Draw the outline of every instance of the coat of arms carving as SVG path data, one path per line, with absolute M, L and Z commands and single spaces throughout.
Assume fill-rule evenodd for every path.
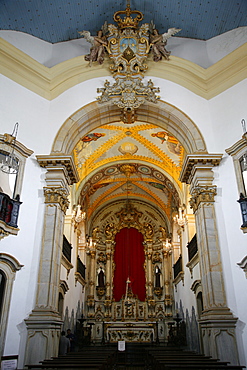
M 136 120 L 135 110 L 146 100 L 156 103 L 159 98 L 158 94 L 159 88 L 155 87 L 150 79 L 145 85 L 142 80 L 148 67 L 146 61 L 149 53 L 153 53 L 153 60 L 158 61 L 164 58 L 169 59 L 170 52 L 165 49 L 168 38 L 180 31 L 180 29 L 170 28 L 167 33 L 159 34 L 153 22 L 149 24 L 145 23 L 139 26 L 139 22 L 143 20 L 143 13 L 137 10 L 131 10 L 129 0 L 125 11 L 117 11 L 113 17 L 117 25 L 104 23 L 97 35 L 93 37 L 89 31 L 78 32 L 88 40 L 92 45 L 89 54 L 85 56 L 85 60 L 89 61 L 90 65 L 94 62 L 103 63 L 105 54 L 107 52 L 112 62 L 110 66 L 110 70 L 116 82 L 112 85 L 106 80 L 104 87 L 97 90 L 101 95 L 98 99 L 99 103 L 110 101 L 122 110 L 122 120 L 126 123 L 132 123 Z

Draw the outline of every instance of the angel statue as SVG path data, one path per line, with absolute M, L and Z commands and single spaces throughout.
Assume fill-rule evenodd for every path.
M 91 36 L 90 32 L 86 31 L 78 32 L 80 35 L 84 36 L 87 41 L 93 45 L 90 49 L 90 54 L 86 55 L 85 58 L 86 61 L 89 61 L 89 65 L 91 66 L 93 61 L 94 62 L 96 61 L 100 64 L 102 64 L 104 60 L 105 46 L 107 46 L 107 40 L 104 34 L 104 32 L 102 29 L 97 32 L 97 36 Z
M 171 52 L 166 50 L 167 39 L 179 32 L 182 29 L 171 28 L 165 33 L 161 34 L 160 35 L 158 31 L 155 27 L 154 23 L 151 20 L 150 26 L 149 28 L 151 33 L 150 36 L 151 49 L 153 54 L 153 60 L 156 62 L 161 60 L 162 56 L 166 59 L 168 60 Z

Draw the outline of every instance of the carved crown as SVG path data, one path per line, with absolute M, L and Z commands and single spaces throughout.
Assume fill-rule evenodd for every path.
M 128 28 L 137 28 L 139 23 L 143 18 L 143 13 L 139 11 L 135 10 L 132 11 L 129 4 L 128 3 L 125 11 L 119 11 L 115 12 L 114 17 L 113 17 L 115 22 L 118 23 L 118 27 L 121 29 Z M 137 16 L 133 19 L 131 15 L 132 14 L 137 14 Z M 125 15 L 123 19 L 121 16 L 121 15 Z

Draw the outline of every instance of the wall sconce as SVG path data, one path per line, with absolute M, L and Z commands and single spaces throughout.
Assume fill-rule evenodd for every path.
M 15 143 L 17 135 L 18 127 L 19 123 L 16 123 L 12 134 L 4 134 L 4 141 L 10 145 L 8 146 L 12 146 L 12 151 L 9 153 L 1 153 L 2 160 L 1 161 L 0 166 L 0 170 L 5 173 L 10 174 L 17 174 L 19 170 L 19 162 L 18 158 L 14 155 L 14 151 Z
M 240 166 L 243 180 L 243 184 L 245 189 L 245 193 L 247 196 L 247 151 L 246 154 L 245 152 L 241 158 L 240 157 L 239 163 L 240 161 Z
M 241 192 L 240 197 L 238 201 L 240 204 L 241 211 L 242 215 L 243 223 L 241 226 L 241 228 L 247 228 L 247 197 L 244 197 L 244 196 Z
M 81 209 L 81 205 L 77 205 L 74 212 L 74 218 L 76 223 L 80 223 L 80 222 L 85 220 L 86 216 L 86 212 L 83 212 Z
M 244 119 L 242 119 L 241 122 L 243 130 L 244 135 L 247 131 L 246 130 L 246 123 Z
M 179 214 L 174 217 L 174 221 L 181 227 L 183 228 L 186 222 L 186 216 L 184 215 L 184 211 L 180 206 L 179 209 Z

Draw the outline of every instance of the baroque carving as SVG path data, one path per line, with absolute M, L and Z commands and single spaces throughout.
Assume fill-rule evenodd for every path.
M 123 164 L 125 165 L 121 165 L 119 169 L 120 171 L 120 172 L 124 173 L 127 178 L 129 178 L 131 174 L 135 173 L 136 171 L 136 170 L 135 166 L 128 164 Z
M 123 228 L 126 227 L 130 228 L 131 227 L 137 228 L 139 230 L 143 229 L 142 228 L 142 226 L 139 221 L 139 220 L 142 215 L 142 212 L 137 211 L 137 209 L 133 207 L 130 203 L 127 203 L 125 207 L 115 214 L 116 216 L 119 220 L 119 224 L 117 225 L 116 230 L 118 231 Z
M 194 188 L 192 192 L 190 201 L 190 205 L 194 212 L 197 210 L 201 202 L 202 203 L 213 203 L 214 201 L 215 196 L 217 193 L 217 187 L 215 186 L 198 186 Z
M 154 233 L 152 225 L 149 223 L 144 223 L 143 227 L 144 235 L 144 239 L 147 241 L 151 241 Z
M 152 262 L 155 263 L 163 262 L 162 261 L 160 255 L 160 253 L 159 252 L 155 252 L 153 256 Z
M 160 36 L 153 22 L 142 24 L 139 28 L 139 23 L 143 18 L 143 13 L 137 10 L 131 10 L 129 2 L 125 11 L 117 11 L 114 15 L 114 20 L 118 25 L 104 23 L 96 36 L 91 36 L 90 31 L 85 31 L 79 32 L 92 46 L 90 50 L 90 54 L 85 56 L 85 60 L 89 61 L 90 67 L 94 61 L 103 64 L 105 51 L 107 52 L 113 63 L 110 66 L 110 70 L 116 81 L 112 86 L 109 81 L 105 82 L 104 87 L 97 90 L 101 95 L 98 99 L 99 103 L 110 101 L 122 110 L 122 118 L 123 122 L 129 124 L 135 122 L 136 119 L 135 110 L 147 100 L 156 103 L 159 97 L 155 94 L 159 92 L 159 88 L 154 87 L 153 83 L 150 79 L 146 85 L 141 82 L 147 69 L 146 59 L 151 51 L 152 53 L 154 62 L 160 61 L 163 57 L 168 60 L 170 53 L 165 48 L 168 38 L 180 31 L 180 29 L 172 28 Z M 135 14 L 135 19 L 131 16 Z
M 105 264 L 106 262 L 106 257 L 103 252 L 100 252 L 98 255 L 97 261 L 98 263 L 102 263 Z
M 157 299 L 161 299 L 163 292 L 163 287 L 155 287 L 154 290 L 154 294 L 159 298 Z
M 96 287 L 97 296 L 99 297 L 100 300 L 103 296 L 104 296 L 106 291 L 105 287 Z
M 67 191 L 63 188 L 59 188 L 53 187 L 55 188 L 50 188 L 44 187 L 45 203 L 49 204 L 51 203 L 55 204 L 59 204 L 59 205 L 64 213 L 66 213 L 66 209 L 67 211 L 69 205 L 69 201 L 67 197 Z
M 107 79 L 103 88 L 98 88 L 97 92 L 102 94 L 97 99 L 99 103 L 103 103 L 111 100 L 112 103 L 116 105 L 123 110 L 123 121 L 128 120 L 127 113 L 133 115 L 134 110 L 140 107 L 140 105 L 144 104 L 145 100 L 155 103 L 160 97 L 155 94 L 160 92 L 160 88 L 154 87 L 153 81 L 149 80 L 146 86 L 139 80 L 127 79 L 122 80 L 119 80 L 112 85 L 112 87 Z M 131 120 L 124 123 L 133 123 L 131 118 L 128 119 Z

